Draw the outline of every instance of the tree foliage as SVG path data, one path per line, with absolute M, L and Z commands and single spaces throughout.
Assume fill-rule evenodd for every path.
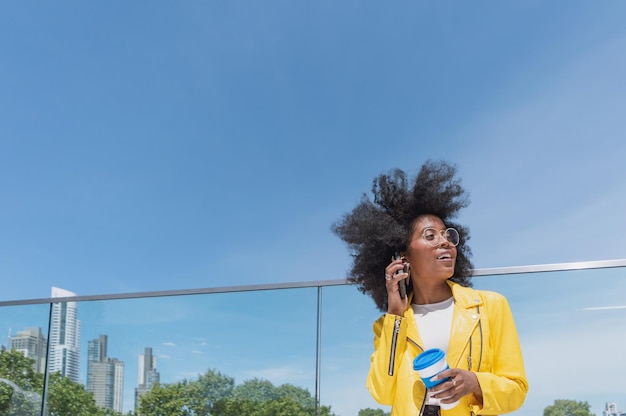
M 271 400 L 276 400 L 278 397 L 276 388 L 270 381 L 256 378 L 245 381 L 234 389 L 233 396 L 235 399 L 239 399 L 260 402 Z
M 246 381 L 235 387 L 234 379 L 213 370 L 209 370 L 205 374 L 198 376 L 197 380 L 184 380 L 177 383 L 157 385 L 141 398 L 137 416 L 183 415 L 206 416 L 308 416 L 315 415 L 316 402 L 308 390 L 287 384 L 276 387 L 270 381 L 256 378 Z M 333 416 L 328 406 L 320 406 L 320 416 Z
M 82 385 L 62 376 L 57 372 L 49 374 L 49 391 L 47 397 L 47 409 L 55 416 L 91 416 L 104 414 L 103 412 L 95 403 L 92 393 L 86 391 Z
M 34 360 L 25 357 L 20 351 L 0 351 L 0 379 L 6 380 L 0 383 L 0 415 L 7 415 L 34 416 L 40 414 L 44 378 L 42 374 L 36 373 L 33 369 Z M 48 392 L 46 406 L 48 414 L 56 416 L 121 416 L 120 413 L 99 408 L 95 403 L 92 393 L 86 391 L 82 385 L 62 376 L 58 373 L 51 373 L 48 379 Z
M 358 416 L 389 416 L 390 414 L 391 413 L 385 412 L 381 409 L 375 409 L 367 408 L 365 409 L 361 409 L 358 414 Z
M 253 416 L 310 416 L 313 414 L 306 411 L 297 403 L 293 399 L 286 397 L 277 399 L 273 399 L 265 401 L 232 398 L 228 398 L 218 401 L 213 408 L 213 415 L 218 416 L 238 416 L 242 415 Z
M 543 416 L 594 416 L 594 414 L 590 412 L 590 407 L 589 403 L 585 402 L 581 402 L 572 400 L 555 400 L 553 405 L 548 406 L 544 409 Z
M 140 400 L 140 405 L 136 415 L 147 416 L 176 415 L 184 416 L 188 415 L 201 416 L 209 416 L 209 403 L 203 393 L 200 385 L 196 382 L 189 382 L 185 380 L 181 382 L 170 384 L 157 384 L 146 394 Z
M 26 357 L 19 351 L 2 351 L 0 354 L 0 385 L 0 414 L 18 414 L 27 416 L 39 414 L 41 406 L 41 396 L 39 393 L 43 388 L 43 376 L 36 373 L 33 369 L 34 360 Z
M 210 403 L 222 398 L 229 397 L 233 394 L 233 390 L 235 386 L 234 378 L 225 375 L 213 369 L 209 369 L 207 372 L 199 376 L 197 381 L 201 388 L 202 392 Z
M 331 411 L 330 406 L 320 406 L 316 409 L 317 402 L 308 390 L 289 384 L 274 386 L 270 381 L 256 378 L 244 382 L 236 386 L 233 378 L 212 369 L 192 380 L 185 380 L 176 383 L 156 385 L 140 399 L 139 407 L 135 413 L 129 411 L 128 415 L 145 416 L 297 416 L 335 416 Z M 7 382 L 0 382 L 0 415 L 38 416 L 41 410 L 41 395 L 44 383 L 44 376 L 33 371 L 34 360 L 26 357 L 19 351 L 2 351 L 0 355 L 0 378 Z M 108 409 L 99 408 L 95 403 L 92 393 L 86 391 L 82 385 L 62 376 L 58 373 L 51 373 L 48 378 L 48 386 L 46 407 L 50 416 L 122 416 L 122 414 Z M 364 409 L 359 412 L 359 416 L 389 416 L 380 409 Z M 587 414 L 567 413 L 544 414 L 544 416 L 587 416 Z

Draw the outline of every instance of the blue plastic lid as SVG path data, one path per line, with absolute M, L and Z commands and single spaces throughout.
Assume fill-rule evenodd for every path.
M 434 364 L 443 358 L 445 354 L 443 350 L 436 348 L 426 350 L 420 354 L 414 359 L 413 364 L 414 370 L 420 370 L 428 367 Z

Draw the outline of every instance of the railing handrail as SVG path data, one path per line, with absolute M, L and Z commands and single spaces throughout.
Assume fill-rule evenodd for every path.
M 232 286 L 205 288 L 170 290 L 94 295 L 83 295 L 68 297 L 42 298 L 18 300 L 0 301 L 0 307 L 22 305 L 88 301 L 129 299 L 173 296 L 257 291 L 270 290 L 304 288 L 317 288 L 327 286 L 338 286 L 350 284 L 347 279 L 312 281 L 281 283 Z M 473 276 L 485 276 L 548 272 L 626 267 L 626 259 L 619 259 L 615 260 L 606 260 L 548 264 L 477 269 L 473 270 Z

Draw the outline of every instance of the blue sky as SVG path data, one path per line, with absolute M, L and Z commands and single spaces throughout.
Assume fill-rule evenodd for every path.
M 391 5 L 368 2 L 191 2 L 6 3 L 0 14 L 0 44 L 4 57 L 0 70 L 0 228 L 0 272 L 7 279 L 30 283 L 4 287 L 2 299 L 48 297 L 52 284 L 82 294 L 93 294 L 345 278 L 350 261 L 343 243 L 329 231 L 330 224 L 352 208 L 377 174 L 398 167 L 414 173 L 428 157 L 455 163 L 473 202 L 458 219 L 470 227 L 476 268 L 573 261 L 623 258 L 625 173 L 622 109 L 626 101 L 624 4 L 621 0 L 594 4 L 582 1 L 481 3 L 395 2 Z M 609 241 L 602 231 L 612 227 Z
M 414 174 L 426 159 L 443 159 L 455 164 L 473 203 L 458 218 L 471 229 L 474 266 L 478 268 L 625 258 L 626 143 L 624 139 L 626 98 L 626 25 L 626 3 L 620 0 L 592 2 L 562 0 L 551 2 L 329 2 L 78 2 L 6 2 L 0 8 L 0 273 L 5 282 L 0 300 L 48 297 L 54 285 L 82 295 L 336 279 L 346 277 L 350 260 L 344 244 L 330 232 L 330 225 L 353 207 L 379 173 L 398 167 Z

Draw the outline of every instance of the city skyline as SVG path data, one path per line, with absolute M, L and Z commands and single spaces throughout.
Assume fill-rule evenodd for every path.
M 132 400 L 133 406 L 124 406 L 124 361 L 107 355 L 108 334 L 101 334 L 98 338 L 89 340 L 87 345 L 86 376 L 73 381 L 77 382 L 84 386 L 85 390 L 94 394 L 94 400 L 99 407 L 111 409 L 120 412 L 125 412 L 136 409 L 136 401 Z M 45 370 L 46 339 L 41 327 L 28 327 L 17 332 L 15 336 L 8 335 L 6 345 L 2 344 L 2 350 L 16 350 L 21 352 L 27 357 L 35 360 L 34 371 L 43 374 Z M 138 353 L 137 356 L 140 363 L 138 381 L 134 388 L 135 392 L 135 399 L 149 391 L 155 382 L 159 382 L 159 374 L 156 370 L 156 358 L 151 355 L 152 348 L 146 347 L 143 354 Z M 149 362 L 153 364 L 144 372 L 141 367 Z M 35 354 L 39 354 L 39 361 Z M 63 371 L 50 369 L 50 371 Z M 144 359 L 147 353 L 148 358 Z M 79 364 L 79 369 L 83 368 Z

